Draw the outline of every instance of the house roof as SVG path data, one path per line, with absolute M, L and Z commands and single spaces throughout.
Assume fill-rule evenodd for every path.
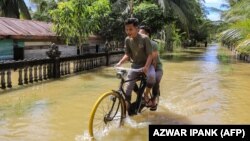
M 39 21 L 29 20 L 24 20 L 12 18 L 0 17 L 0 38 L 7 38 L 21 40 L 44 40 L 48 41 L 55 40 L 57 36 L 56 35 L 52 30 L 52 23 L 43 22 Z

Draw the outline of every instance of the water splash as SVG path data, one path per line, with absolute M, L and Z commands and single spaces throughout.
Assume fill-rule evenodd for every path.
M 104 137 L 108 136 L 110 132 L 116 132 L 118 131 L 119 133 L 131 128 L 135 129 L 139 128 L 139 129 L 147 127 L 149 124 L 149 122 L 138 122 L 130 117 L 128 115 L 127 118 L 124 119 L 124 126 L 123 126 L 120 128 L 115 127 L 114 125 L 108 127 L 104 127 L 106 128 L 100 132 L 99 133 L 95 135 L 95 139 L 89 135 L 88 131 L 84 131 L 83 135 L 78 135 L 75 137 L 75 141 L 87 141 L 100 140 Z
M 93 139 L 94 138 L 90 136 L 88 132 L 89 131 L 84 131 L 83 135 L 78 135 L 75 137 L 75 141 L 92 141 Z

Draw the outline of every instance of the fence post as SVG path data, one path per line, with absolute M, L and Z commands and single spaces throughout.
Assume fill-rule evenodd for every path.
M 46 52 L 47 56 L 51 58 L 52 60 L 53 58 L 53 78 L 60 78 L 60 58 L 59 58 L 61 54 L 61 50 L 60 52 L 57 45 L 53 43 L 50 47 L 49 49 L 50 50 Z
M 1 83 L 2 89 L 5 89 L 6 88 L 5 77 L 5 71 L 3 69 L 1 72 Z
M 60 59 L 61 58 L 57 57 L 55 59 L 54 57 L 53 70 L 53 78 L 60 78 Z
M 106 53 L 106 66 L 109 66 L 110 55 L 108 50 Z

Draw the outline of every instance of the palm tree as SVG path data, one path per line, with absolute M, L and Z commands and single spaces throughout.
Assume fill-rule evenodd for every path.
M 181 37 L 185 36 L 190 39 L 190 32 L 193 32 L 197 30 L 200 24 L 202 24 L 203 20 L 202 20 L 204 17 L 202 8 L 202 4 L 200 0 L 151 0 L 155 3 L 162 7 L 165 17 L 167 17 L 168 21 L 166 27 L 163 32 L 165 34 L 164 39 L 167 44 L 165 45 L 165 49 L 172 51 L 175 47 L 173 43 L 176 41 L 172 38 L 174 34 L 177 37 Z M 173 25 L 177 25 L 178 26 L 173 26 Z M 186 34 L 184 32 L 185 30 Z M 194 35 L 194 33 L 191 34 Z
M 30 2 L 34 4 L 36 6 L 36 10 L 32 13 L 32 19 L 33 19 L 41 21 L 51 22 L 52 21 L 51 16 L 49 13 L 51 10 L 56 9 L 59 2 L 65 2 L 70 0 L 30 0 Z
M 120 13 L 128 13 L 132 10 L 129 10 L 132 8 L 130 8 L 132 3 L 131 2 L 133 1 L 127 0 L 110 0 L 110 2 L 112 5 L 112 11 L 114 11 Z
M 245 0 L 243 1 L 239 1 L 231 7 L 231 9 L 222 14 L 222 16 L 225 21 L 230 23 L 240 21 L 247 19 L 249 19 L 250 17 L 250 11 L 249 13 L 250 7 L 250 2 L 249 0 Z
M 6 17 L 19 18 L 21 17 L 25 19 L 31 19 L 31 18 L 28 7 L 26 5 L 24 1 L 25 0 L 0 0 L 0 16 Z
M 233 6 L 237 3 L 243 0 L 227 0 L 230 6 Z
M 198 18 L 202 16 L 201 2 L 198 0 L 151 0 L 152 3 L 155 3 L 162 7 L 165 18 L 166 16 L 169 19 L 174 20 L 171 18 L 177 18 L 177 21 L 179 21 L 187 32 L 188 32 L 189 28 L 194 25 L 198 25 L 199 24 L 199 20 Z M 110 0 L 110 1 L 115 9 L 118 9 L 123 12 L 131 12 L 132 15 L 133 2 L 137 4 L 141 3 L 146 0 Z
M 188 29 L 192 28 L 192 26 L 200 24 L 199 21 L 200 16 L 201 18 L 203 11 L 202 13 L 201 2 L 198 0 L 153 0 L 159 5 L 163 8 L 163 13 L 164 11 L 165 16 L 170 17 L 172 16 L 177 17 L 177 21 L 179 21 L 186 30 L 187 32 L 188 30 Z
M 221 42 L 225 45 L 231 48 L 233 47 L 238 51 L 243 54 L 250 55 L 250 0 L 246 0 L 242 1 L 237 1 L 236 3 L 230 4 L 232 5 L 231 9 L 230 9 L 223 14 L 224 21 L 228 23 L 228 28 L 220 34 L 221 36 Z
M 36 9 L 32 14 L 32 19 L 38 20 L 41 21 L 51 22 L 52 21 L 51 17 L 49 13 L 49 11 L 57 8 L 57 1 L 53 0 L 31 0 L 32 3 L 36 5 Z

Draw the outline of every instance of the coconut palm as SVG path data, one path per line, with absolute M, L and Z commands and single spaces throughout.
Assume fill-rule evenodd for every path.
M 36 4 L 36 9 L 34 13 L 33 11 L 32 18 L 36 20 L 43 21 L 51 22 L 52 21 L 51 19 L 51 15 L 50 17 L 49 11 L 57 8 L 57 1 L 53 0 L 31 0 L 31 1 L 35 6 Z
M 199 17 L 201 17 L 203 13 L 202 10 L 201 6 L 201 2 L 198 0 L 151 0 L 150 2 L 158 4 L 163 10 L 164 16 L 171 20 L 178 20 L 186 30 L 187 31 L 191 26 L 199 24 Z M 132 11 L 131 7 L 133 1 L 135 5 L 138 4 L 139 4 L 146 0 L 110 0 L 110 1 L 115 9 L 118 9 L 123 12 L 130 12 Z
M 230 10 L 229 10 L 222 14 L 222 16 L 225 21 L 230 23 L 240 21 L 247 19 L 249 19 L 250 17 L 250 11 L 249 13 L 250 9 L 250 1 L 248 0 L 243 0 L 245 1 L 241 1 L 233 5 Z
M 118 12 L 124 12 L 128 13 L 130 9 L 131 3 L 133 1 L 127 0 L 110 0 L 110 2 L 112 5 L 112 10 Z
M 31 19 L 31 18 L 28 7 L 26 5 L 24 0 L 0 0 L 0 16 L 6 17 L 19 18 L 21 17 L 25 19 Z
M 163 9 L 165 16 L 169 17 L 170 16 L 172 15 L 178 18 L 178 19 L 181 23 L 181 24 L 187 28 L 190 28 L 191 25 L 197 24 L 200 22 L 196 19 L 202 16 L 201 2 L 197 0 L 155 0 Z
M 225 45 L 230 46 L 228 47 L 233 47 L 241 53 L 245 54 L 250 55 L 250 0 L 245 0 L 243 1 L 238 1 L 235 3 L 230 5 L 232 5 L 232 6 L 230 10 L 226 11 L 223 15 L 225 22 L 229 23 L 228 28 L 228 29 L 224 31 L 220 34 L 221 36 L 221 42 Z

